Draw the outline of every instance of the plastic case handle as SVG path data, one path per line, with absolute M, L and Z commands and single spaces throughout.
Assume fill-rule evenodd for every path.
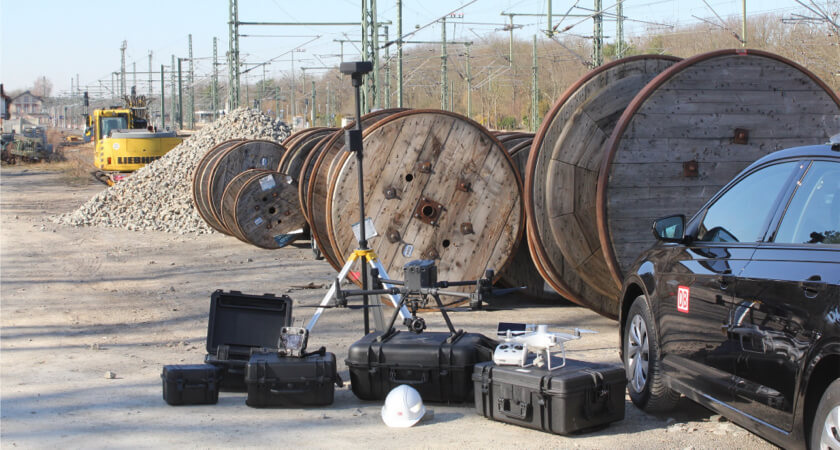
M 522 420 L 526 420 L 530 409 L 530 404 L 522 401 L 514 401 L 510 399 L 499 398 L 497 401 L 498 410 L 503 414 L 509 417 Z M 514 404 L 518 407 L 517 409 L 511 408 Z
M 397 372 L 395 369 L 391 369 L 389 373 L 389 380 L 394 383 L 401 384 L 422 384 L 427 382 L 429 378 L 428 371 L 422 371 L 419 379 L 405 379 L 397 377 Z

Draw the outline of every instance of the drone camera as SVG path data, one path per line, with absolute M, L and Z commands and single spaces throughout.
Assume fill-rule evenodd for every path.
M 437 266 L 433 260 L 416 260 L 406 263 L 403 268 L 405 285 L 407 290 L 416 292 L 424 288 L 434 288 L 437 283 Z
M 419 334 L 426 329 L 426 324 L 423 318 L 416 317 L 412 318 L 408 318 L 404 319 L 404 323 L 408 328 L 411 332 Z

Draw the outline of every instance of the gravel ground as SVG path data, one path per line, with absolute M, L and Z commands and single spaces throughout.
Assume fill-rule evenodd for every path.
M 336 274 L 324 261 L 314 261 L 308 249 L 291 247 L 274 251 L 258 249 L 217 233 L 188 235 L 97 226 L 80 228 L 51 222 L 47 217 L 71 212 L 104 189 L 99 185 L 68 186 L 60 175 L 25 167 L 4 167 L 0 173 L 0 376 L 0 447 L 5 448 L 143 448 L 298 447 L 331 448 L 526 448 L 705 449 L 730 448 L 768 449 L 774 446 L 684 398 L 675 412 L 661 417 L 643 413 L 625 399 L 625 420 L 595 432 L 572 436 L 558 436 L 487 420 L 476 413 L 472 405 L 429 405 L 436 411 L 434 420 L 409 429 L 388 429 L 379 418 L 381 403 L 357 401 L 348 387 L 337 389 L 335 403 L 329 407 L 296 409 L 257 409 L 246 407 L 243 394 L 222 393 L 218 405 L 170 407 L 161 398 L 160 368 L 166 364 L 201 362 L 203 358 L 210 293 L 217 288 L 254 293 L 289 294 L 295 301 L 295 317 L 304 321 L 324 293 L 324 283 Z M 559 305 L 490 312 L 455 313 L 452 320 L 460 329 L 491 334 L 500 320 L 547 323 L 554 327 L 584 327 L 600 332 L 569 344 L 568 355 L 577 359 L 618 363 L 616 323 L 583 308 Z M 313 333 L 311 347 L 325 345 L 339 359 L 339 374 L 348 380 L 344 359 L 349 345 L 363 335 L 359 310 L 327 310 Z M 430 329 L 442 329 L 443 321 L 427 313 Z

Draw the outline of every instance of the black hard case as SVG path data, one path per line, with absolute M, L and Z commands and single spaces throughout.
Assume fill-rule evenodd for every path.
M 353 394 L 363 400 L 383 400 L 393 388 L 402 384 L 409 384 L 418 391 L 425 402 L 472 402 L 474 398 L 472 379 L 473 368 L 476 363 L 491 360 L 495 342 L 480 334 L 470 333 L 425 332 L 418 334 L 397 331 L 383 340 L 381 332 L 370 333 L 351 345 L 346 363 L 349 369 Z
M 262 407 L 283 406 L 287 407 L 304 406 L 320 406 L 333 404 L 335 384 L 338 380 L 335 355 L 328 352 L 301 357 L 280 356 L 275 351 L 253 353 L 245 368 L 245 381 L 248 393 L 246 403 L 250 407 Z
M 221 373 L 221 368 L 208 364 L 197 364 L 193 365 L 164 365 L 161 376 L 163 391 L 163 398 L 169 405 L 181 405 L 214 404 L 218 402 L 219 388 Z
M 570 434 L 624 419 L 624 403 L 626 380 L 623 366 L 599 364 L 567 359 L 565 367 L 550 372 L 537 367 L 499 366 L 491 362 L 476 364 L 473 377 L 475 390 L 476 412 L 494 420 L 558 434 Z
M 290 326 L 292 314 L 292 299 L 285 295 L 278 297 L 272 294 L 254 295 L 244 294 L 238 291 L 225 292 L 217 289 L 211 296 L 206 347 L 207 353 L 205 362 L 221 367 L 223 371 L 222 391 L 244 392 L 246 388 L 244 381 L 245 368 L 253 348 L 276 348 L 282 327 Z

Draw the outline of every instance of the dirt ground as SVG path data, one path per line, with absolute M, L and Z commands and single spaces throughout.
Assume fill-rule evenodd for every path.
M 47 171 L 44 165 L 3 167 L 0 173 L 0 445 L 4 448 L 118 448 L 171 447 L 459 448 L 775 448 L 767 442 L 683 398 L 678 410 L 667 416 L 652 416 L 641 412 L 625 399 L 625 420 L 593 433 L 564 437 L 494 422 L 477 415 L 472 405 L 428 405 L 436 411 L 434 420 L 409 429 L 389 429 L 379 419 L 380 403 L 358 401 L 347 386 L 337 389 L 333 406 L 302 409 L 256 409 L 245 406 L 245 394 L 222 393 L 218 405 L 170 407 L 162 399 L 160 373 L 164 364 L 197 363 L 203 361 L 210 294 L 216 289 L 289 295 L 296 301 L 295 318 L 305 321 L 315 310 L 299 306 L 316 304 L 324 294 L 323 284 L 336 274 L 326 262 L 313 260 L 309 249 L 260 250 L 223 235 L 185 236 L 104 228 L 74 228 L 52 223 L 47 217 L 74 209 L 104 187 L 90 182 L 70 182 L 66 174 Z M 492 335 L 499 321 L 547 323 L 555 327 L 585 327 L 599 332 L 567 345 L 570 358 L 618 363 L 616 323 L 577 306 L 558 306 L 452 314 L 456 327 Z M 325 346 L 337 355 L 340 376 L 349 379 L 344 361 L 348 346 L 363 334 L 359 310 L 327 310 L 313 332 L 310 347 Z M 426 314 L 431 329 L 443 329 L 442 319 Z M 312 282 L 319 288 L 299 288 Z

